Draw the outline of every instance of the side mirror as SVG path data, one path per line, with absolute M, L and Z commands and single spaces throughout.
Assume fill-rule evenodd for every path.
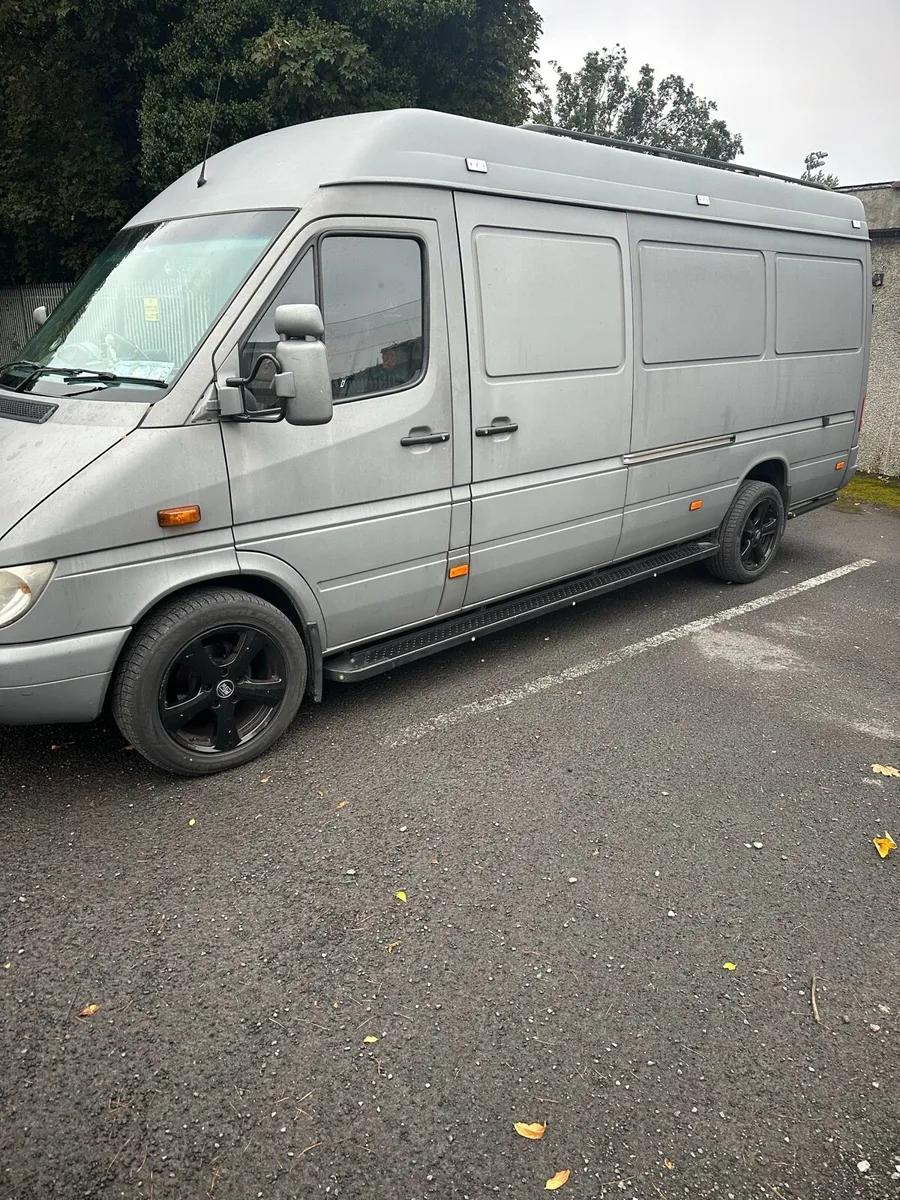
M 321 339 L 324 334 L 324 322 L 318 306 L 306 304 L 279 305 L 275 312 L 275 328 L 280 337 L 275 353 L 280 372 L 275 378 L 275 390 L 277 395 L 285 400 L 285 418 L 289 424 L 301 426 L 327 424 L 333 419 L 332 387 L 325 346 Z
M 44 305 L 40 305 L 33 310 L 33 320 L 36 328 L 40 328 L 46 321 L 48 317 L 47 307 Z

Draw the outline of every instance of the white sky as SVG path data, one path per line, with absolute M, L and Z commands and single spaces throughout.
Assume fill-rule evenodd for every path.
M 645 61 L 657 71 L 657 80 L 667 73 L 681 74 L 702 95 L 714 101 L 730 130 L 744 135 L 744 162 L 762 168 L 799 176 L 809 150 L 829 150 L 826 166 L 844 185 L 900 179 L 900 0 L 749 0 L 740 6 L 732 0 L 572 0 L 532 0 L 544 21 L 539 53 L 543 67 L 554 58 L 567 70 L 577 70 L 586 52 L 619 43 L 626 47 L 631 80 Z

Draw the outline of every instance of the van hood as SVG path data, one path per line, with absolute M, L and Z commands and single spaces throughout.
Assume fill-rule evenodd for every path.
M 55 397 L 51 402 L 59 406 L 49 418 L 40 423 L 19 419 L 10 414 L 23 411 L 25 397 L 0 390 L 0 539 L 41 502 L 139 425 L 149 408 L 148 404 Z M 37 402 L 37 398 L 29 396 L 27 400 Z

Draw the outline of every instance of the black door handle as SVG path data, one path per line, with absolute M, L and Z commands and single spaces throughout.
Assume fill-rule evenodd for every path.
M 411 434 L 402 438 L 400 442 L 401 446 L 405 447 L 421 445 L 447 443 L 450 439 L 450 432 L 438 432 L 436 433 L 431 433 Z
M 505 424 L 499 424 L 476 428 L 475 432 L 477 437 L 488 437 L 500 434 L 512 433 L 518 430 L 518 423 L 510 422 Z

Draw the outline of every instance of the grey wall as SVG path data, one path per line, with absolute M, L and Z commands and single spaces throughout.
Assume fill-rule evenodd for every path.
M 883 286 L 872 289 L 873 311 L 873 327 L 868 389 L 859 461 L 860 470 L 900 477 L 900 184 L 882 183 L 841 190 L 857 196 L 864 204 L 872 242 L 872 272 L 884 274 Z

